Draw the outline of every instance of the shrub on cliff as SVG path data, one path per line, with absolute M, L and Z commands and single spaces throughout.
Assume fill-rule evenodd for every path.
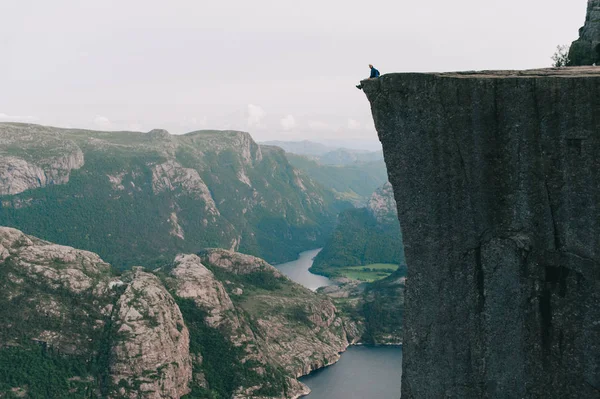
M 553 61 L 553 67 L 564 67 L 569 65 L 570 63 L 569 54 L 570 46 L 566 45 L 558 45 L 556 51 L 552 57 L 551 57 Z

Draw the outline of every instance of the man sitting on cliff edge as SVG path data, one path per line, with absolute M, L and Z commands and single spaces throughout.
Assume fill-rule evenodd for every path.
M 380 77 L 380 72 L 371 64 L 369 64 L 369 67 L 371 71 L 369 79 L 375 79 Z M 359 89 L 362 89 L 362 84 L 360 84 L 358 85 L 355 86 Z

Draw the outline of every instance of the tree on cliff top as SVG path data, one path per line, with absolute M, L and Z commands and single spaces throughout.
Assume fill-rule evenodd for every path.
M 558 45 L 556 51 L 552 57 L 551 57 L 553 61 L 553 67 L 564 67 L 569 65 L 570 63 L 569 54 L 570 46 L 566 45 Z

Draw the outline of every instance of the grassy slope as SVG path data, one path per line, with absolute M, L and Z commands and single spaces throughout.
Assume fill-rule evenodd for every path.
M 392 274 L 392 273 L 398 269 L 399 265 L 393 264 L 387 264 L 378 263 L 374 264 L 370 264 L 362 266 L 352 266 L 336 269 L 335 272 L 344 277 L 365 282 L 371 282 L 385 278 Z

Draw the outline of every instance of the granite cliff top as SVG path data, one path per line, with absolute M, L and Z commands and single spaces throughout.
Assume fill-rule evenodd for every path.
M 417 75 L 441 77 L 454 78 L 500 79 L 511 78 L 536 78 L 559 77 L 569 78 L 590 77 L 600 77 L 600 66 L 596 67 L 592 66 L 582 66 L 580 67 L 548 68 L 541 69 L 519 70 L 494 70 L 472 71 L 442 72 L 417 73 L 413 72 L 405 73 L 391 73 L 383 75 L 378 79 L 364 79 L 361 83 L 368 86 L 381 81 L 385 81 L 402 76 L 412 76 Z

